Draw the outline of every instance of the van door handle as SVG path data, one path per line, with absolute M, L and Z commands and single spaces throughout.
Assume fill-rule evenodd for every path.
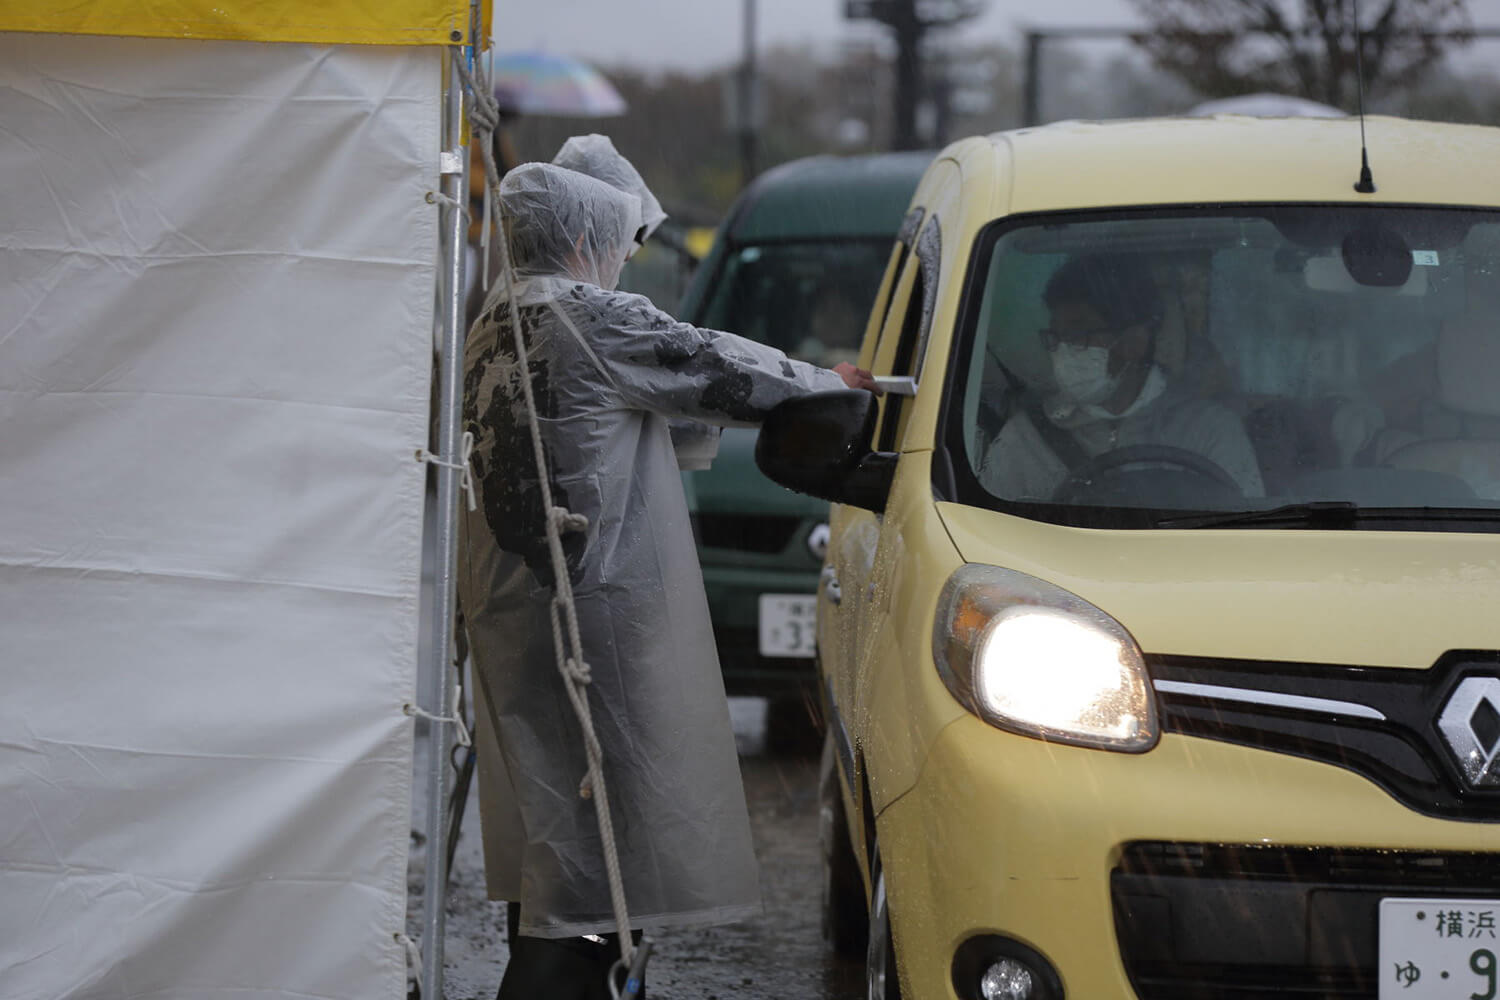
M 830 603 L 836 606 L 840 604 L 842 599 L 841 590 L 836 571 L 832 566 L 824 567 L 821 575 L 824 593 Z

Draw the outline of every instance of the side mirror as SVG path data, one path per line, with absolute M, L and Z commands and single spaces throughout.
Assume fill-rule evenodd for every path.
M 782 402 L 771 410 L 761 429 L 754 453 L 758 467 L 772 480 L 795 491 L 880 512 L 884 509 L 893 478 L 897 458 L 896 454 L 872 452 L 868 446 L 877 417 L 876 398 L 868 391 L 847 389 L 814 393 Z

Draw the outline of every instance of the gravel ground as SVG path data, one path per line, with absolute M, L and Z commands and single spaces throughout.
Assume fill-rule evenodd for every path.
M 862 983 L 861 965 L 836 959 L 821 940 L 819 929 L 820 866 L 817 842 L 817 760 L 815 754 L 773 754 L 765 748 L 765 701 L 735 698 L 730 701 L 761 874 L 765 911 L 759 919 L 736 925 L 664 933 L 657 938 L 647 977 L 650 1000 L 766 1000 L 791 997 L 836 1000 L 860 996 Z M 494 996 L 509 952 L 505 940 L 505 905 L 485 899 L 475 800 L 471 797 L 463 825 L 447 900 L 444 989 L 446 1000 L 488 1000 Z M 415 838 L 409 880 L 412 901 L 407 930 L 414 938 L 420 931 L 420 908 L 424 866 L 421 846 Z

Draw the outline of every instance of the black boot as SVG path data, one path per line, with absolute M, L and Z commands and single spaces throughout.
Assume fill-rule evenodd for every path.
M 506 910 L 510 944 L 510 957 L 497 994 L 499 1000 L 612 1000 L 606 980 L 610 970 L 620 956 L 617 934 L 602 935 L 602 941 L 579 937 L 557 938 L 539 938 L 519 934 L 519 905 L 511 902 Z M 644 986 L 637 997 L 642 1000 L 646 997 Z M 635 931 L 632 936 L 638 944 L 641 934 Z

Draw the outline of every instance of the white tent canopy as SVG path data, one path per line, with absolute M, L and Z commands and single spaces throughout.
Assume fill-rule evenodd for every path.
M 234 7 L 301 9 L 296 3 L 201 4 L 222 30 L 189 29 L 184 2 L 152 4 L 134 29 L 98 17 L 127 4 L 48 4 L 0 15 L 0 485 L 0 906 L 0 998 L 397 998 L 405 995 L 404 931 L 424 494 L 440 252 L 439 155 L 443 139 L 444 47 L 469 9 L 428 11 L 426 35 L 400 17 L 394 44 L 340 44 L 234 18 Z M 346 31 L 355 41 L 385 42 L 382 25 L 359 24 Z M 72 14 L 93 25 L 38 23 Z

